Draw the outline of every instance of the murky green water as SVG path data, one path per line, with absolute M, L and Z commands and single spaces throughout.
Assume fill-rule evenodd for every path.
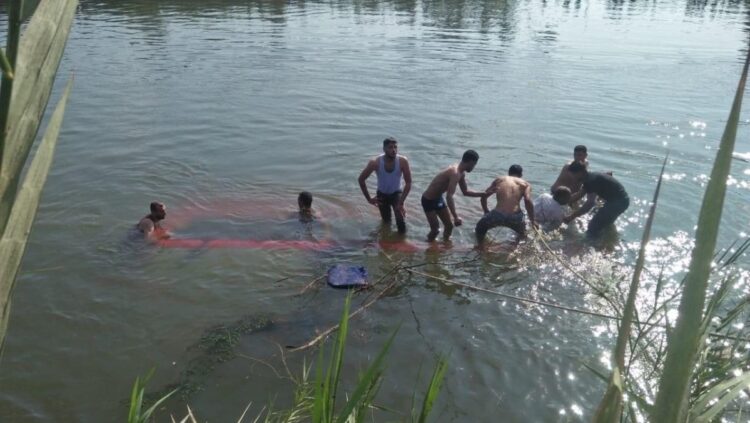
M 414 188 L 408 204 L 408 239 L 421 241 L 428 229 L 417 200 L 433 175 L 472 147 L 482 157 L 468 184 L 478 190 L 513 163 L 520 163 L 539 194 L 552 182 L 577 143 L 587 144 L 592 168 L 613 171 L 634 202 L 619 223 L 619 238 L 612 253 L 590 252 L 575 235 L 554 242 L 586 276 L 608 275 L 631 261 L 661 161 L 669 148 L 672 157 L 657 218 L 651 282 L 664 262 L 673 281 L 684 267 L 702 191 L 738 78 L 748 27 L 747 9 L 741 3 L 578 1 L 380 1 L 350 2 L 132 1 L 82 1 L 57 82 L 74 73 L 76 79 L 56 157 L 15 293 L 10 330 L 0 368 L 0 421 L 121 421 L 134 377 L 155 366 L 154 390 L 176 383 L 202 353 L 195 345 L 207 329 L 253 316 L 271 316 L 269 328 L 240 336 L 233 358 L 201 373 L 189 402 L 202 421 L 235 421 L 250 400 L 255 414 L 268 401 L 284 404 L 290 386 L 252 356 L 281 369 L 277 346 L 299 345 L 336 321 L 345 293 L 324 288 L 299 294 L 302 287 L 335 263 L 365 264 L 375 280 L 397 263 L 430 263 L 419 271 L 510 294 L 612 313 L 567 272 L 545 254 L 490 254 L 460 266 L 451 263 L 474 259 L 472 227 L 480 215 L 479 201 L 457 200 L 466 225 L 455 232 L 453 251 L 405 253 L 382 251 L 375 241 L 392 236 L 380 229 L 376 210 L 364 202 L 355 180 L 368 158 L 378 153 L 383 137 L 394 135 L 413 166 Z M 465 290 L 418 275 L 401 274 L 398 289 L 353 320 L 348 369 L 352 376 L 372 358 L 396 325 L 401 325 L 379 401 L 395 409 L 408 410 L 420 366 L 423 386 L 437 353 L 450 353 L 450 370 L 435 413 L 436 421 L 585 421 L 590 417 L 603 387 L 582 363 L 599 363 L 612 344 L 607 321 Z M 128 238 L 128 232 L 154 199 L 165 200 L 176 236 L 227 239 L 304 239 L 312 234 L 289 218 L 300 189 L 314 192 L 316 206 L 330 218 L 331 230 L 312 233 L 342 245 L 327 252 L 233 248 L 188 250 L 151 248 Z M 750 164 L 735 160 L 721 237 L 725 244 L 748 231 Z M 738 134 L 738 152 L 749 152 L 746 126 Z M 290 367 L 297 372 L 305 355 L 287 355 Z

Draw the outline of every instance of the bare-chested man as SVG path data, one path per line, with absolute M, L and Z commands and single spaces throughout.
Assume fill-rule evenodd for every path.
M 554 193 L 557 188 L 561 186 L 569 188 L 572 194 L 574 194 L 580 191 L 582 187 L 582 183 L 577 176 L 570 172 L 569 169 L 571 163 L 578 162 L 588 167 L 587 154 L 587 148 L 583 145 L 577 145 L 574 149 L 574 160 L 568 164 L 564 165 L 557 179 L 550 188 L 550 192 Z
M 476 225 L 475 231 L 478 242 L 482 243 L 489 229 L 499 226 L 507 227 L 515 231 L 519 239 L 527 235 L 524 221 L 524 215 L 520 208 L 519 202 L 523 199 L 530 223 L 536 228 L 533 203 L 531 199 L 531 185 L 521 177 L 523 170 L 520 165 L 514 164 L 509 168 L 508 176 L 502 176 L 495 179 L 486 190 L 481 202 L 485 214 Z M 487 206 L 487 197 L 496 193 L 497 205 L 491 212 Z
M 464 175 L 471 172 L 477 163 L 479 158 L 478 153 L 473 150 L 468 150 L 463 154 L 461 162 L 454 164 L 443 170 L 432 180 L 429 186 L 422 196 L 421 203 L 430 226 L 430 231 L 428 235 L 428 241 L 434 241 L 440 232 L 439 218 L 444 227 L 443 240 L 449 240 L 454 226 L 460 226 L 462 222 L 455 209 L 453 197 L 458 184 L 463 195 L 469 197 L 483 197 L 483 193 L 469 190 Z M 445 201 L 443 198 L 443 193 L 447 193 Z M 453 218 L 453 224 L 451 220 L 451 214 Z
M 162 220 L 166 217 L 166 208 L 163 203 L 157 202 L 152 202 L 150 205 L 150 213 L 142 218 L 136 226 L 144 235 L 146 239 L 153 240 L 169 237 L 168 235 L 159 223 Z
M 389 137 L 383 141 L 383 154 L 370 160 L 358 178 L 358 182 L 362 192 L 369 203 L 378 207 L 383 222 L 390 224 L 391 220 L 391 209 L 393 209 L 399 234 L 406 232 L 404 203 L 410 191 L 412 182 L 408 159 L 404 156 L 398 155 L 398 143 L 395 138 Z M 371 197 L 366 184 L 366 180 L 374 171 L 377 176 L 377 189 L 375 198 Z M 404 181 L 403 190 L 401 186 L 402 176 Z

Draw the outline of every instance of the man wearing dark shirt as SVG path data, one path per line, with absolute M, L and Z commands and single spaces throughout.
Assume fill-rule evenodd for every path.
M 595 205 L 597 196 L 603 199 L 605 203 L 589 222 L 587 232 L 588 236 L 596 236 L 605 228 L 614 222 L 629 206 L 629 197 L 623 186 L 613 177 L 604 173 L 589 173 L 584 165 L 574 161 L 567 170 L 583 183 L 582 189 L 571 198 L 571 202 L 577 201 L 586 193 L 587 199 L 583 206 L 570 215 L 563 219 L 563 223 L 568 223 L 588 212 Z

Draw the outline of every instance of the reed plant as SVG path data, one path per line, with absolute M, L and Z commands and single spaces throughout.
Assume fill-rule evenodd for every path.
M 2 82 L 0 86 L 0 313 L 0 352 L 3 346 L 8 324 L 12 292 L 41 195 L 51 164 L 72 82 L 68 83 L 47 125 L 46 130 L 22 181 L 21 177 L 42 121 L 77 6 L 78 0 L 41 1 L 38 5 L 36 1 L 29 1 L 24 8 L 23 0 L 9 0 L 7 4 L 8 22 L 5 51 L 0 50 L 0 68 L 2 72 Z M 30 18 L 22 35 L 21 27 L 28 14 Z
M 301 376 L 295 377 L 290 373 L 290 378 L 296 385 L 292 406 L 284 409 L 274 410 L 272 405 L 268 405 L 255 417 L 254 422 L 283 423 L 311 422 L 316 423 L 362 423 L 368 415 L 376 410 L 389 410 L 388 408 L 377 405 L 375 401 L 384 376 L 388 353 L 399 329 L 395 329 L 374 359 L 359 376 L 356 384 L 350 394 L 342 395 L 341 382 L 349 325 L 351 294 L 346 299 L 336 338 L 330 347 L 325 344 L 320 349 L 314 367 L 303 364 Z M 409 417 L 412 422 L 426 423 L 440 391 L 447 367 L 447 359 L 441 355 L 438 360 L 419 408 L 414 407 Z M 136 379 L 130 403 L 129 423 L 140 423 L 149 421 L 154 410 L 176 391 L 171 392 L 159 399 L 145 412 L 141 412 L 145 389 L 145 384 L 150 377 L 150 373 L 143 381 Z M 193 411 L 188 408 L 188 414 L 181 419 L 181 423 L 198 423 Z M 239 418 L 238 422 L 242 421 L 247 412 L 247 408 Z
M 732 246 L 719 255 L 715 253 L 724 201 L 750 58 L 750 51 L 744 65 L 730 114 L 722 137 L 702 203 L 688 271 L 678 290 L 672 295 L 664 295 L 662 278 L 658 280 L 652 312 L 638 321 L 635 304 L 648 241 L 661 185 L 660 175 L 622 315 L 609 375 L 600 374 L 607 382 L 607 388 L 594 417 L 593 422 L 647 421 L 663 423 L 712 422 L 731 412 L 736 417 L 742 413 L 741 394 L 750 387 L 750 352 L 747 346 L 749 334 L 741 320 L 746 317 L 749 298 L 738 298 L 729 294 L 738 277 L 734 266 L 750 245 L 748 240 Z M 672 326 L 668 319 L 668 312 L 679 298 L 678 317 Z M 626 365 L 626 352 L 631 353 Z

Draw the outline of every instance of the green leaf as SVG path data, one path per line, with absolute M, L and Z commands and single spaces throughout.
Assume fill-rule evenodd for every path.
M 141 415 L 141 420 L 145 422 L 149 420 L 154 411 L 165 401 L 180 389 L 176 388 L 162 397 L 158 400 Z
M 137 377 L 133 386 L 131 394 L 130 404 L 128 418 L 128 423 L 133 423 L 137 422 L 137 417 L 140 413 L 140 411 L 142 404 L 142 388 L 140 382 L 140 377 Z
M 420 414 L 418 418 L 418 423 L 425 423 L 439 394 L 448 364 L 447 359 L 443 357 L 439 357 L 432 377 L 426 393 L 423 402 Z
M 349 293 L 346 298 L 344 308 L 337 335 L 336 344 L 332 358 L 332 364 L 329 366 L 328 373 L 330 381 L 329 385 L 330 389 L 329 396 L 330 400 L 328 409 L 329 413 L 328 415 L 332 417 L 335 409 L 336 398 L 341 375 L 341 370 L 343 366 L 343 360 L 345 349 L 348 330 L 349 313 L 352 293 Z
M 357 386 L 350 399 L 349 399 L 336 420 L 336 423 L 344 423 L 348 419 L 355 407 L 358 407 L 360 401 L 372 385 L 377 382 L 382 374 L 382 367 L 385 357 L 393 342 L 398 331 L 398 327 L 390 337 L 375 359 L 360 379 Z
M 67 101 L 71 90 L 73 80 L 71 79 L 68 83 L 62 96 L 51 118 L 41 143 L 29 168 L 10 214 L 8 227 L 0 240 L 0 306 L 0 350 L 2 349 L 10 313 L 10 300 L 15 281 L 35 216 L 40 199 L 42 190 L 50 168 Z
M 21 13 L 21 17 L 22 21 L 27 19 L 33 15 L 41 0 L 23 0 L 23 4 Z
M 693 369 L 700 346 L 701 336 L 700 332 L 707 292 L 708 280 L 711 269 L 727 187 L 726 181 L 730 171 L 737 129 L 750 59 L 750 50 L 747 56 L 729 117 L 723 134 L 703 200 L 697 225 L 695 246 L 692 252 L 689 268 L 682 291 L 679 314 L 674 330 L 669 338 L 664 368 L 660 381 L 651 421 L 660 422 L 678 422 L 686 419 L 687 407 L 687 399 Z
M 750 372 L 745 372 L 736 378 L 726 381 L 715 386 L 700 398 L 695 404 L 691 413 L 695 416 L 690 421 L 694 423 L 710 423 L 726 406 L 731 401 L 738 397 L 743 390 L 747 388 L 750 383 Z M 716 400 L 717 401 L 709 407 L 709 404 Z
M 20 39 L 17 57 L 14 66 L 14 77 L 8 109 L 2 112 L 7 113 L 7 132 L 0 152 L 2 156 L 0 163 L 0 233 L 4 231 L 13 203 L 22 170 L 26 162 L 46 107 L 75 13 L 78 0 L 56 0 L 42 2 L 32 17 Z

